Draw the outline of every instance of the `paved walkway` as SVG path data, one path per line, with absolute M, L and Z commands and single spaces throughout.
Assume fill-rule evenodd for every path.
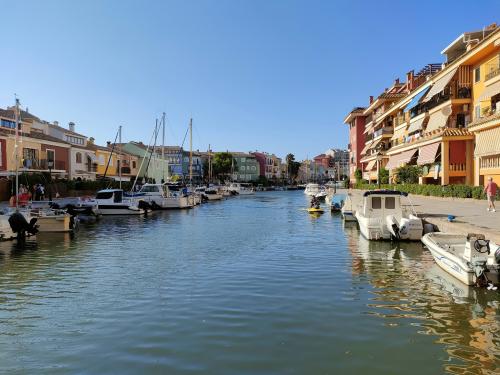
M 408 196 L 413 204 L 415 210 L 421 218 L 437 226 L 442 232 L 463 233 L 483 233 L 488 238 L 495 242 L 500 244 L 500 201 L 496 202 L 497 212 L 488 212 L 486 199 L 482 201 L 470 199 L 430 197 L 414 195 Z M 363 190 L 351 190 L 351 195 L 353 202 L 353 207 L 357 207 L 362 201 Z M 451 223 L 446 219 L 450 214 L 456 216 L 455 221 Z

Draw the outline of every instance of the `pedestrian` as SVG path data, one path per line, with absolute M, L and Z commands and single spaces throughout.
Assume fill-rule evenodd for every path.
M 39 198 L 40 200 L 44 200 L 45 198 L 45 189 L 43 185 L 41 183 L 39 186 L 39 192 L 40 196 Z
M 494 203 L 497 190 L 498 187 L 496 183 L 494 182 L 492 177 L 488 177 L 488 183 L 484 189 L 484 191 L 487 195 L 488 205 L 487 211 L 497 212 L 496 211 L 495 203 Z

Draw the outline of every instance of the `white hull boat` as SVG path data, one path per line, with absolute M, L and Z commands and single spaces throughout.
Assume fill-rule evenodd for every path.
M 482 235 L 474 234 L 463 235 L 459 234 L 438 233 L 428 233 L 422 237 L 422 242 L 427 246 L 438 266 L 463 283 L 467 285 L 475 285 L 484 286 L 491 282 L 498 285 L 499 280 L 498 275 L 500 267 L 500 249 L 498 245 L 490 244 Z
M 239 195 L 251 195 L 255 194 L 255 190 L 252 185 L 253 184 L 247 183 L 231 183 L 228 188 L 228 190 L 233 192 Z
M 415 213 L 407 213 L 401 204 L 401 197 L 408 194 L 397 191 L 377 190 L 364 192 L 363 205 L 356 210 L 355 216 L 358 222 L 360 230 L 363 236 L 370 240 L 406 240 L 417 241 L 421 240 L 423 232 L 423 225 L 421 219 L 417 217 Z
M 140 199 L 149 204 L 154 209 L 177 209 L 190 208 L 194 205 L 193 201 L 196 197 L 193 195 L 187 195 L 181 190 L 176 190 L 172 191 L 167 184 L 144 184 L 138 193 L 130 194 L 126 195 L 135 199 Z
M 106 189 L 98 192 L 96 196 L 96 200 L 98 204 L 98 213 L 101 215 L 138 215 L 145 214 L 146 210 L 138 206 L 142 205 L 139 200 L 124 198 L 122 189 Z
M 305 194 L 309 196 L 314 196 L 320 192 L 320 188 L 318 184 L 314 183 L 310 183 L 305 186 L 304 194 Z

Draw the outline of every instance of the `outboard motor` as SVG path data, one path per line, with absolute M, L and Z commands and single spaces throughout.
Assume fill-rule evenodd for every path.
M 147 202 L 143 200 L 140 200 L 138 203 L 138 208 L 145 210 L 146 213 L 152 208 L 150 204 Z
M 386 217 L 386 221 L 387 229 L 390 231 L 391 235 L 391 239 L 399 241 L 401 237 L 400 228 L 400 226 L 397 220 L 394 216 L 395 215 L 389 215 Z
M 475 234 L 471 233 L 467 235 L 467 240 L 463 257 L 470 265 L 474 270 L 477 279 L 477 283 L 481 286 L 487 285 L 488 280 L 485 274 L 487 270 L 487 266 L 488 256 L 490 253 L 489 240 L 485 239 L 484 235 L 480 234 Z
M 18 239 L 22 239 L 26 237 L 26 232 L 35 235 L 38 231 L 36 224 L 37 220 L 36 218 L 32 218 L 28 224 L 27 220 L 20 212 L 15 212 L 10 216 L 8 220 L 10 226 L 14 233 L 17 233 Z

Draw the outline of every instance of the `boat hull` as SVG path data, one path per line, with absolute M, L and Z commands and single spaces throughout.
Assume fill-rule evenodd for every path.
M 146 212 L 142 209 L 137 208 L 126 205 L 99 205 L 98 211 L 100 215 L 106 216 L 109 215 L 140 215 L 145 213 Z

